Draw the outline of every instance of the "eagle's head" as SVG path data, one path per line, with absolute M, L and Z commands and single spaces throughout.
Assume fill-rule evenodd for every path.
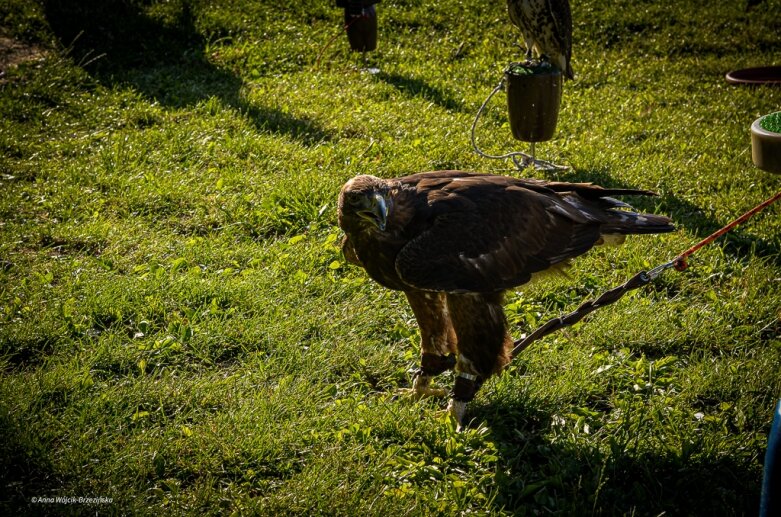
M 391 205 L 389 195 L 389 188 L 386 182 L 380 178 L 369 175 L 359 175 L 348 181 L 343 187 L 340 193 L 338 205 L 338 218 L 340 227 L 348 234 L 353 232 L 377 229 L 381 231 L 385 230 Z

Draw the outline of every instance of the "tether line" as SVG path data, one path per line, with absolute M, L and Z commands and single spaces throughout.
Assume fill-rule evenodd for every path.
M 336 38 L 340 36 L 342 32 L 346 32 L 349 28 L 351 26 L 363 16 L 353 16 L 351 21 L 347 24 L 343 24 L 342 31 L 338 32 L 332 37 L 329 40 L 322 48 L 318 54 L 315 64 L 315 68 L 319 68 L 320 62 L 322 57 L 325 52 L 332 44 L 336 39 Z
M 691 247 L 676 257 L 673 262 L 676 269 L 680 271 L 686 269 L 687 265 L 686 259 L 703 247 L 749 219 L 757 213 L 763 210 L 780 199 L 781 199 L 781 190 L 773 196 L 745 213 L 739 217 Z
M 500 155 L 492 155 L 484 152 L 477 146 L 475 134 L 477 124 L 484 110 L 494 95 L 504 88 L 505 78 L 503 77 L 481 105 L 476 115 L 471 128 L 471 143 L 475 152 L 482 157 L 490 159 L 503 159 L 512 158 L 518 168 L 522 169 L 529 165 L 531 158 L 528 154 L 522 152 L 516 151 Z M 515 158 L 519 156 L 524 158 L 520 165 Z
M 688 267 L 687 258 L 702 248 L 749 219 L 754 215 L 781 199 L 781 191 L 772 197 L 758 205 L 718 230 L 680 254 L 674 259 L 648 271 L 640 272 L 619 286 L 607 291 L 597 298 L 583 302 L 577 309 L 563 316 L 551 319 L 528 335 L 515 341 L 511 355 L 512 359 L 534 342 L 561 328 L 575 324 L 591 312 L 597 309 L 616 302 L 628 292 L 646 285 L 662 274 L 666 269 L 674 268 L 678 271 L 683 271 Z

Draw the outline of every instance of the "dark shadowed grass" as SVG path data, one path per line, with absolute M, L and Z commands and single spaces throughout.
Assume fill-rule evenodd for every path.
M 441 413 L 444 401 L 413 402 L 396 396 L 416 366 L 418 334 L 404 296 L 380 288 L 341 257 L 334 204 L 341 184 L 357 173 L 391 176 L 446 167 L 514 174 L 507 163 L 486 161 L 470 151 L 469 128 L 476 110 L 519 53 L 502 3 L 465 0 L 448 2 L 384 1 L 379 5 L 380 47 L 363 60 L 339 36 L 316 67 L 317 55 L 341 25 L 341 13 L 326 3 L 151 1 L 78 2 L 13 0 L 0 5 L 4 35 L 48 50 L 3 70 L 0 83 L 0 506 L 7 514 L 316 514 L 353 515 L 456 514 L 751 515 L 757 510 L 764 450 L 774 403 L 781 393 L 779 208 L 771 208 L 694 256 L 686 273 L 673 273 L 525 351 L 502 376 L 489 381 L 470 408 L 468 432 L 458 434 Z M 507 294 L 506 313 L 518 335 L 676 254 L 777 191 L 779 180 L 752 167 L 748 127 L 758 116 L 779 110 L 781 89 L 729 87 L 722 76 L 733 68 L 777 64 L 781 11 L 777 0 L 747 8 L 741 3 L 573 2 L 575 81 L 567 82 L 556 137 L 536 147 L 541 157 L 571 166 L 559 179 L 657 190 L 656 198 L 629 200 L 642 210 L 670 214 L 681 230 L 670 235 L 629 239 L 621 248 L 599 248 L 577 261 L 566 277 L 552 277 Z M 528 148 L 511 139 L 501 93 L 491 102 L 479 128 L 479 143 L 489 152 Z M 33 497 L 112 497 L 101 506 L 33 503 Z M 380 68 L 375 76 L 359 70 L 366 64 Z

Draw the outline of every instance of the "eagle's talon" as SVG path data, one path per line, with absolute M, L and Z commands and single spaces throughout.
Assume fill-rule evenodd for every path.
M 530 68 L 535 68 L 538 66 L 538 62 L 534 58 L 534 57 L 527 53 L 525 56 L 525 60 L 521 63 L 523 67 Z
M 410 388 L 403 388 L 399 390 L 400 394 L 411 397 L 416 400 L 431 397 L 445 397 L 449 392 L 443 388 L 431 387 L 431 377 L 420 374 L 416 374 L 413 380 L 413 386 Z
M 413 398 L 415 400 L 419 400 L 424 398 L 435 397 L 440 398 L 445 397 L 448 393 L 448 389 L 427 387 L 418 389 L 412 388 L 401 388 L 398 390 L 398 394 L 404 396 Z

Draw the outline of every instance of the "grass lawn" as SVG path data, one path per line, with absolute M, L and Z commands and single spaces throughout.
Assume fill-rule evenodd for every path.
M 469 429 L 461 434 L 440 413 L 446 401 L 397 398 L 418 363 L 418 335 L 404 296 L 382 289 L 340 255 L 335 201 L 341 184 L 359 172 L 389 177 L 446 167 L 516 175 L 509 162 L 485 160 L 472 152 L 468 133 L 475 113 L 511 61 L 520 59 L 519 34 L 508 22 L 504 0 L 384 0 L 379 6 L 379 47 L 365 58 L 348 50 L 340 12 L 329 1 L 171 0 L 6 0 L 0 3 L 0 428 L 0 514 L 419 515 L 445 514 L 754 515 L 758 508 L 764 453 L 775 401 L 781 396 L 781 207 L 772 207 L 694 256 L 687 272 L 672 272 L 575 326 L 532 345 L 502 376 L 489 380 L 468 409 Z M 743 1 L 573 0 L 575 81 L 566 82 L 556 137 L 537 146 L 538 156 L 570 166 L 558 179 L 656 190 L 659 197 L 635 201 L 639 209 L 670 215 L 680 230 L 672 234 L 631 238 L 620 248 L 597 249 L 577 261 L 570 272 L 509 293 L 506 312 L 517 335 L 668 259 L 778 191 L 781 178 L 757 170 L 751 163 L 749 126 L 758 116 L 781 109 L 781 88 L 729 86 L 724 73 L 747 66 L 781 65 L 781 1 L 765 0 L 748 9 Z M 503 95 L 494 97 L 478 129 L 478 145 L 493 155 L 529 146 L 511 138 Z M 103 504 L 34 502 L 55 497 L 104 497 Z M 527 170 L 520 174 L 552 178 L 552 174 Z

